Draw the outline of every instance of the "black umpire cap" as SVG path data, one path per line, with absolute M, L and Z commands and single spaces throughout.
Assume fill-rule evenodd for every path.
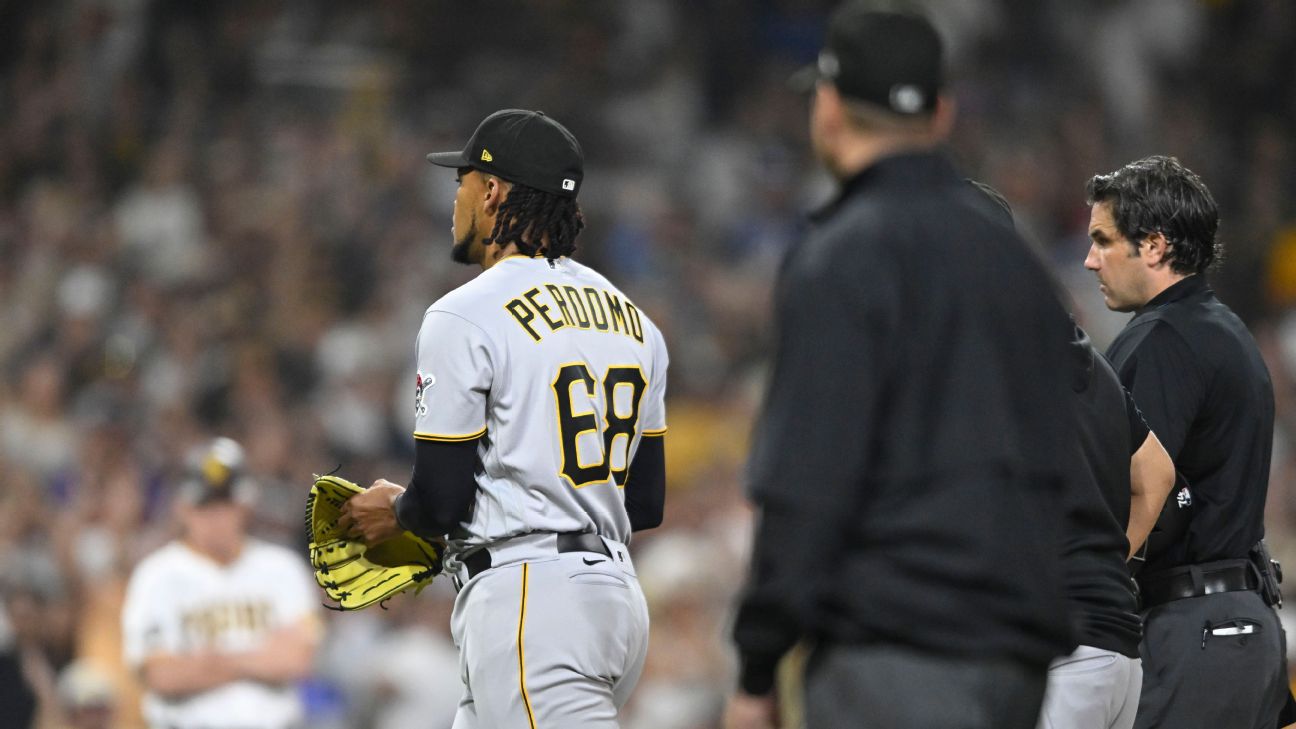
M 876 105 L 896 114 L 908 117 L 930 114 L 935 108 L 937 97 L 944 84 L 942 42 L 937 32 L 925 15 L 913 5 L 905 2 L 872 0 L 849 0 L 837 8 L 830 18 L 825 44 L 816 63 L 793 76 L 793 85 L 807 91 L 819 80 L 829 81 L 846 97 Z
M 576 198 L 583 178 L 583 152 L 579 143 L 571 132 L 543 112 L 515 109 L 504 109 L 491 114 L 481 122 L 462 151 L 427 154 L 428 161 L 439 166 L 457 168 L 470 167 L 506 180 L 564 197 Z

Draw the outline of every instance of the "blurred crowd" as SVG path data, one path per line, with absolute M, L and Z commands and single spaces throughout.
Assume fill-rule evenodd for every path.
M 807 149 L 807 101 L 786 88 L 787 75 L 818 52 L 827 0 L 502 0 L 492 3 L 311 0 L 10 0 L 0 23 L 0 594 L 0 652 L 12 652 L 40 698 L 39 728 L 138 727 L 138 688 L 122 666 L 119 623 L 123 584 L 135 562 L 174 535 L 173 488 L 188 447 L 215 433 L 240 439 L 261 485 L 254 533 L 296 547 L 309 474 L 335 469 L 362 484 L 381 476 L 400 482 L 412 462 L 413 338 L 425 307 L 476 272 L 449 261 L 453 174 L 426 164 L 424 152 L 458 148 L 480 118 L 500 107 L 540 108 L 572 128 L 587 152 L 580 257 L 616 281 L 663 329 L 672 353 L 666 525 L 633 542 L 653 622 L 649 664 L 624 725 L 684 729 L 714 727 L 734 670 L 726 636 L 731 598 L 741 581 L 751 516 L 742 496 L 742 466 L 770 339 L 769 288 L 781 256 L 800 235 L 805 213 L 833 193 Z M 1245 317 L 1269 358 L 1280 414 L 1267 530 L 1277 552 L 1294 560 L 1296 432 L 1296 4 L 1260 1 L 927 0 L 950 45 L 951 88 L 961 110 L 952 150 L 966 173 L 998 187 L 1073 297 L 1077 314 L 1103 346 L 1124 320 L 1105 311 L 1082 262 L 1088 245 L 1084 181 L 1145 153 L 1173 153 L 1205 178 L 1221 204 L 1227 260 L 1212 278 L 1224 301 Z M 447 623 L 453 592 L 444 584 L 418 597 L 393 600 L 388 611 L 327 616 L 329 635 L 314 677 L 301 688 L 312 727 L 449 727 L 460 685 Z

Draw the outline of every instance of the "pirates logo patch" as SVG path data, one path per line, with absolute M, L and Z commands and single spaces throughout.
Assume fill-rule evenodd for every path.
M 416 373 L 415 413 L 417 418 L 427 414 L 427 407 L 425 401 L 425 397 L 427 390 L 433 386 L 435 382 L 435 377 L 430 374 L 425 375 L 421 373 Z

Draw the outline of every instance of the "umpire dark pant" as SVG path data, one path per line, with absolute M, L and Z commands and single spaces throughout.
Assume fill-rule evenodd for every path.
M 878 645 L 819 646 L 811 657 L 805 677 L 805 712 L 807 729 L 1034 729 L 1041 706 L 1047 681 L 1047 666 L 1028 667 L 1006 659 L 960 658 L 933 655 L 898 646 Z
M 1144 611 L 1144 637 L 1141 646 L 1144 680 L 1135 729 L 1275 729 L 1288 692 L 1285 668 L 1285 637 L 1277 615 L 1255 591 L 1234 591 L 1172 601 Z

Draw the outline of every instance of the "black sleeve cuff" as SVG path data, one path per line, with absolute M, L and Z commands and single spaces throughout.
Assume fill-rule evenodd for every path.
M 405 498 L 408 491 L 400 493 L 393 502 L 393 511 L 398 526 L 405 531 L 410 532 L 415 531 L 402 515 L 402 511 L 407 511 L 409 507 L 404 506 L 407 500 Z

